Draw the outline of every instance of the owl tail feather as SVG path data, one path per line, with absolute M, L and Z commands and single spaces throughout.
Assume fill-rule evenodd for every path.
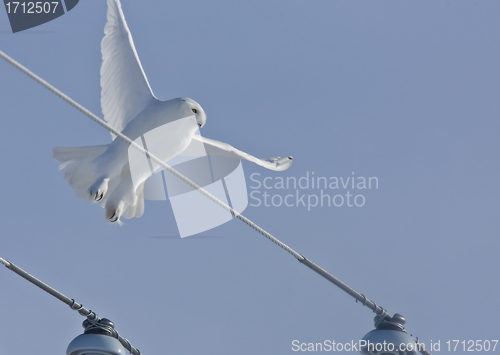
M 96 167 L 93 161 L 105 152 L 109 145 L 98 145 L 100 146 L 76 147 L 57 147 L 53 148 L 53 158 L 60 163 L 59 169 L 63 172 L 65 178 L 71 187 L 75 189 L 76 196 L 88 202 L 93 202 L 88 192 L 89 189 L 99 176 L 97 176 Z

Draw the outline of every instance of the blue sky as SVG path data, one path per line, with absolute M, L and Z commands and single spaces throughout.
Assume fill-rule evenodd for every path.
M 301 177 L 308 175 L 334 177 L 378 177 L 378 190 L 343 189 L 323 191 L 329 194 L 363 194 L 367 203 L 357 207 L 249 206 L 244 215 L 387 310 L 405 315 L 408 331 L 426 344 L 434 341 L 498 339 L 498 270 L 500 189 L 498 181 L 500 66 L 498 2 L 442 1 L 397 2 L 347 1 L 168 1 L 123 1 L 123 9 L 151 87 L 159 99 L 189 96 L 202 105 L 207 114 L 207 123 L 200 132 L 207 137 L 224 141 L 259 157 L 293 155 L 294 165 L 286 172 L 271 172 L 244 161 L 248 186 L 256 186 L 249 177 Z M 106 222 L 102 208 L 79 201 L 68 187 L 51 156 L 53 146 L 81 146 L 109 143 L 109 133 L 6 63 L 0 61 L 1 159 L 1 255 L 104 317 L 114 320 L 118 330 L 145 354 L 292 354 L 292 342 L 357 341 L 373 328 L 372 313 L 238 220 L 203 233 L 204 238 L 176 239 L 177 230 L 170 206 L 163 202 L 147 202 L 145 215 L 120 227 Z M 99 72 L 101 63 L 100 44 L 106 19 L 106 1 L 86 0 L 55 21 L 12 35 L 6 13 L 0 10 L 0 49 L 100 116 Z M 80 315 L 4 268 L 0 271 L 0 304 L 0 353 L 64 353 L 69 341 L 82 332 Z M 320 189 L 268 189 L 254 189 L 272 195 L 301 194 L 320 195 Z

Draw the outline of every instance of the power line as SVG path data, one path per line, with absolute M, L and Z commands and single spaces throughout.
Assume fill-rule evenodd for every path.
M 99 323 L 101 319 L 97 314 L 78 303 L 73 299 L 71 299 L 20 268 L 12 263 L 0 257 L 0 263 L 4 264 L 9 269 L 35 285 L 58 299 L 68 305 L 71 309 L 75 310 L 81 315 L 86 317 L 91 324 L 99 328 Z M 119 335 L 117 331 L 107 332 L 119 341 L 125 349 L 129 351 L 133 355 L 141 355 L 140 351 L 131 345 L 131 343 L 125 338 Z
M 100 125 L 144 154 L 149 155 L 150 159 L 164 168 L 175 176 L 194 188 L 218 205 L 234 215 L 243 222 L 292 255 L 300 262 L 332 283 L 350 295 L 377 314 L 379 319 L 390 319 L 391 317 L 386 310 L 353 289 L 343 282 L 300 254 L 259 226 L 217 198 L 188 178 L 180 173 L 170 166 L 120 132 L 111 126 L 103 120 L 41 78 L 6 54 L 0 50 L 0 56 L 9 63 L 65 101 L 74 107 Z M 431 355 L 425 350 L 421 353 L 425 355 Z
M 117 130 L 71 98 L 57 89 L 0 50 L 0 56 L 12 65 L 49 90 L 100 125 L 144 154 L 148 154 L 149 158 L 186 183 L 226 210 L 233 214 L 242 221 L 285 250 L 291 254 L 300 261 L 303 257 L 298 253 L 247 218 L 240 214 L 235 210 L 208 192 L 191 180 L 174 169 L 151 153 Z

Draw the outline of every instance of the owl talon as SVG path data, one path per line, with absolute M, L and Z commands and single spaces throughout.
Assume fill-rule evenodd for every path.
M 124 209 L 124 205 L 122 200 L 118 205 L 111 203 L 106 206 L 106 218 L 111 222 L 116 222 L 120 223 L 119 221 L 122 213 Z
M 104 196 L 108 189 L 108 186 L 109 178 L 100 178 L 89 188 L 90 195 L 95 202 L 100 201 Z
M 117 213 L 119 211 L 115 211 L 111 217 L 109 218 L 110 222 L 115 222 L 117 221 L 119 217 Z

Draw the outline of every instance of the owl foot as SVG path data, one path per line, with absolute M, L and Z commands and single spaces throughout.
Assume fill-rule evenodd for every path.
M 100 177 L 89 189 L 89 193 L 92 199 L 97 202 L 101 200 L 104 196 L 108 188 L 108 186 L 109 178 Z
M 113 203 L 106 206 L 106 218 L 111 222 L 119 222 L 120 217 L 123 212 L 123 207 L 124 205 L 122 201 L 117 206 Z

